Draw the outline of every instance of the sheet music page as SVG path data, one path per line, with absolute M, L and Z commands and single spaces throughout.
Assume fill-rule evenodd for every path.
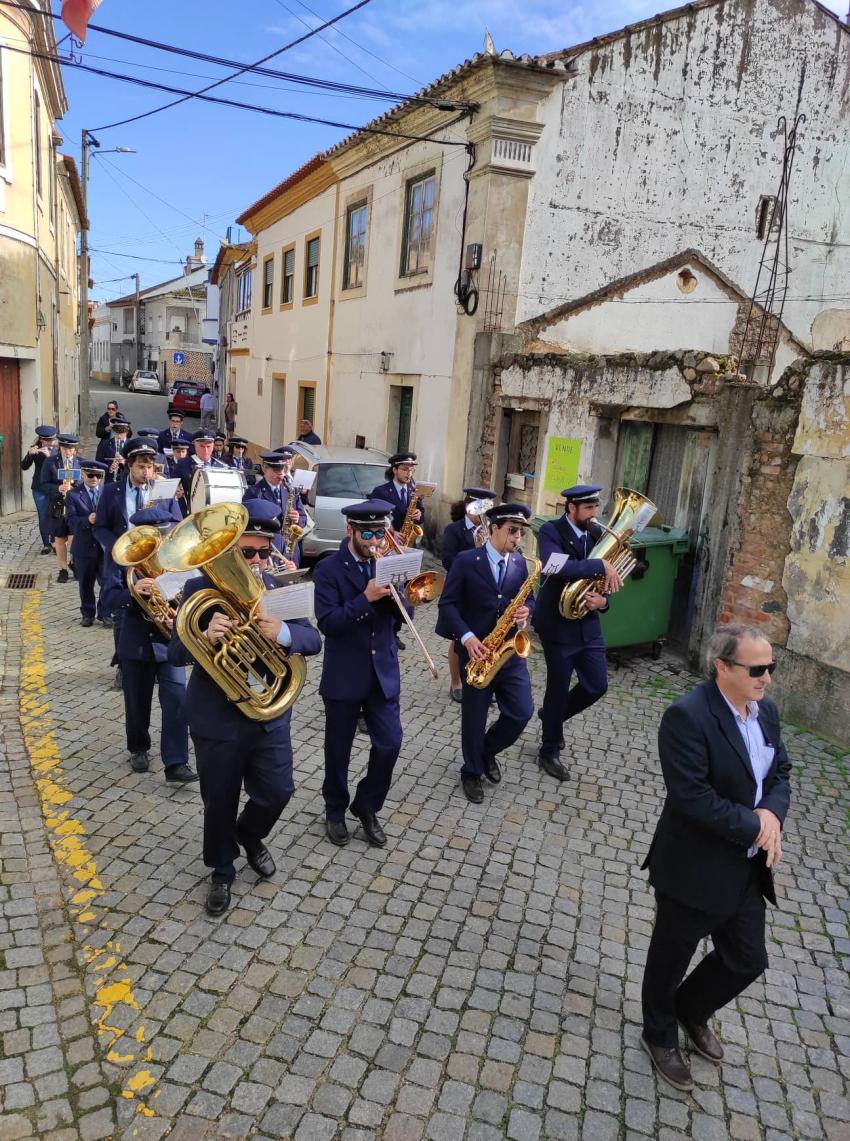
M 184 588 L 186 583 L 194 578 L 200 577 L 201 572 L 194 570 L 183 572 L 165 572 L 157 577 L 155 581 L 158 588 L 166 599 L 171 600 Z
M 569 561 L 569 555 L 562 553 L 557 553 L 553 552 L 550 556 L 546 564 L 542 569 L 542 575 L 546 575 L 556 573 L 562 569 L 565 564 Z
M 310 582 L 301 582 L 294 585 L 266 591 L 260 601 L 259 612 L 262 616 L 276 618 L 287 622 L 296 619 L 303 618 L 315 620 L 314 605 L 314 584 Z
M 406 582 L 421 571 L 423 554 L 422 550 L 407 549 L 405 554 L 384 556 L 376 560 L 375 567 L 375 582 L 379 585 L 396 585 Z
M 173 498 L 181 481 L 177 478 L 171 479 L 163 479 L 157 478 L 154 482 L 151 489 L 151 501 L 166 500 Z
M 415 493 L 416 497 L 427 498 L 431 497 L 437 489 L 438 485 L 435 483 L 416 481 Z
M 317 475 L 317 471 L 302 469 L 298 468 L 292 472 L 293 481 L 295 487 L 302 491 L 308 491 L 312 486 L 315 481 Z

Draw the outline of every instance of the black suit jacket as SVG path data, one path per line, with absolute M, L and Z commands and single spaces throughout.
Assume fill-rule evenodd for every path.
M 644 867 L 649 867 L 650 881 L 657 891 L 694 908 L 717 915 L 733 914 L 741 897 L 751 867 L 746 853 L 761 829 L 753 807 L 767 808 L 784 823 L 790 800 L 790 761 L 781 739 L 778 712 L 773 702 L 765 696 L 759 704 L 759 724 L 768 744 L 774 748 L 773 763 L 763 783 L 761 800 L 754 806 L 756 786 L 745 744 L 733 715 L 715 682 L 707 681 L 666 709 L 658 732 L 659 752 L 667 796 Z M 762 892 L 772 903 L 776 903 L 772 872 L 767 868 L 765 853 L 760 851 L 752 858 L 759 862 Z

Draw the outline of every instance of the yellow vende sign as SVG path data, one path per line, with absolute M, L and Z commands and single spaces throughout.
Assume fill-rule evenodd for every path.
M 549 437 L 544 480 L 544 491 L 559 495 L 563 489 L 574 485 L 577 481 L 581 448 L 581 440 L 557 437 Z

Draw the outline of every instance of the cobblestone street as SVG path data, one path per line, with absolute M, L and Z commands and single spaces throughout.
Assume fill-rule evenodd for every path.
M 57 585 L 55 560 L 39 556 L 32 514 L 0 524 L 0 572 L 35 572 L 35 589 L 0 591 L 0 703 L 0 1139 L 289 1137 L 302 1141 L 455 1141 L 693 1138 L 697 1141 L 850 1141 L 850 757 L 811 734 L 786 725 L 794 793 L 778 880 L 780 910 L 768 910 L 770 969 L 719 1021 L 727 1058 L 720 1069 L 692 1054 L 696 1088 L 691 1096 L 660 1087 L 638 1042 L 640 979 L 654 911 L 642 863 L 660 809 L 662 786 L 655 745 L 656 726 L 666 705 L 696 680 L 673 659 L 631 658 L 612 671 L 608 695 L 579 720 L 570 747 L 572 780 L 561 786 L 537 769 L 537 719 L 504 759 L 505 779 L 476 807 L 464 800 L 458 783 L 460 710 L 448 700 L 444 642 L 433 635 L 435 608 L 420 610 L 417 623 L 444 675 L 435 683 L 411 645 L 402 656 L 404 747 L 385 812 L 386 850 L 371 849 L 359 833 L 345 849 L 334 849 L 324 836 L 321 798 L 323 719 L 317 659 L 293 718 L 297 792 L 269 842 L 279 872 L 265 883 L 240 861 L 231 910 L 219 921 L 205 915 L 198 786 L 166 786 L 154 742 L 150 773 L 133 774 L 124 745 L 122 696 L 111 688 L 112 631 L 80 628 L 77 584 Z M 540 652 L 531 666 L 537 698 L 544 678 Z M 352 773 L 363 765 L 366 738 L 358 737 Z

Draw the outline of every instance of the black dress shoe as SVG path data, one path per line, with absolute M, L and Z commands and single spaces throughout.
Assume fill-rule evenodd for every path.
M 484 774 L 488 781 L 494 784 L 498 784 L 502 778 L 500 767 L 495 757 L 491 756 L 485 755 L 484 762 Z
M 406 645 L 400 638 L 396 637 L 396 643 L 398 651 L 403 651 L 406 649 Z
M 388 841 L 375 813 L 361 812 L 352 807 L 351 812 L 358 820 L 371 846 L 380 847 L 384 847 Z
M 130 760 L 130 764 L 133 771 L 139 773 L 143 773 L 149 771 L 150 761 L 147 751 L 141 750 L 132 754 Z
M 237 825 L 236 836 L 239 843 L 244 849 L 248 863 L 257 874 L 264 878 L 269 878 L 275 874 L 276 866 L 270 852 L 259 838 L 247 835 Z
M 325 824 L 327 837 L 334 844 L 339 847 L 345 846 L 349 843 L 350 837 L 347 827 L 344 821 L 326 820 Z
M 93 626 L 94 622 L 94 618 L 89 616 L 81 617 L 81 621 L 80 623 L 82 627 L 89 627 Z
M 690 1091 L 694 1086 L 692 1074 L 677 1046 L 673 1047 L 655 1046 L 647 1042 L 642 1034 L 640 1044 L 649 1057 L 653 1066 L 660 1076 L 672 1086 L 681 1091 Z
M 569 771 L 558 759 L 541 756 L 538 756 L 538 762 L 541 769 L 559 781 L 566 781 L 569 777 Z
M 478 804 L 483 802 L 484 796 L 481 777 L 474 776 L 472 777 L 462 777 L 461 781 L 464 794 L 470 802 Z
M 58 573 L 57 578 L 58 583 L 67 583 L 69 578 L 68 571 L 65 569 L 61 569 Z
M 168 783 L 190 783 L 199 780 L 197 773 L 190 768 L 188 764 L 179 764 L 179 765 L 168 767 L 165 771 L 165 778 Z
M 49 545 L 43 545 L 40 551 L 40 554 L 43 555 L 52 553 L 52 547 Z
M 724 1053 L 722 1045 L 707 1024 L 695 1024 L 680 1018 L 679 1022 L 697 1053 L 698 1053 L 711 1062 L 720 1063 L 724 1057 Z
M 224 913 L 230 905 L 231 899 L 231 886 L 229 882 L 210 881 L 207 892 L 205 903 L 205 909 L 209 915 L 218 916 Z
M 455 688 L 453 686 L 449 691 L 451 700 L 457 703 L 462 703 L 462 687 Z

